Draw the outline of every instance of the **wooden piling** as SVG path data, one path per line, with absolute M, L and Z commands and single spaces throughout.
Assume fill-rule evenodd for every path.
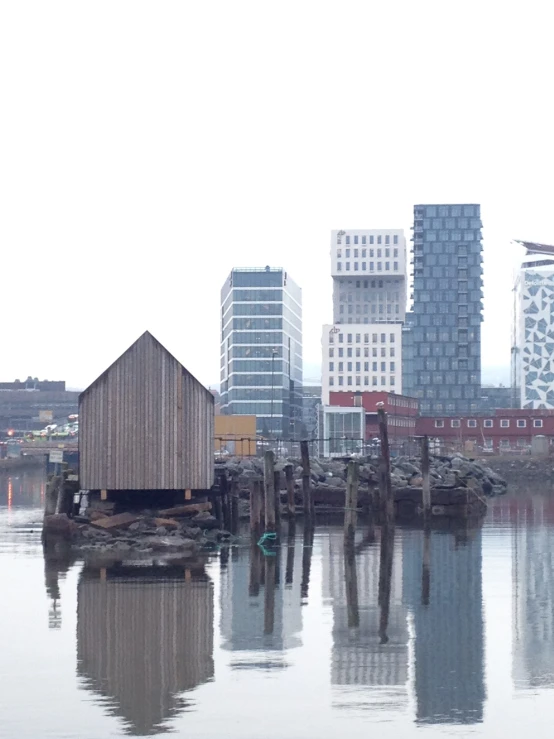
M 425 435 L 422 440 L 421 464 L 422 478 L 422 496 L 423 514 L 426 521 L 430 519 L 431 513 L 430 471 L 429 444 L 428 436 Z
M 348 463 L 347 474 L 347 484 L 345 500 L 344 525 L 344 542 L 345 546 L 353 547 L 357 520 L 357 508 L 359 475 L 359 466 L 356 461 L 352 460 Z
M 276 530 L 280 532 L 281 526 L 281 496 L 280 492 L 281 488 L 281 473 L 277 469 L 274 473 L 274 484 L 275 516 L 275 520 Z
M 257 540 L 252 537 L 250 551 L 250 562 L 249 585 L 249 596 L 256 597 L 259 593 L 262 576 L 262 560 L 263 556 L 260 548 L 257 544 Z
M 231 528 L 231 513 L 229 497 L 229 481 L 226 474 L 223 474 L 220 479 L 221 504 L 223 524 L 225 529 L 230 530 Z
M 311 487 L 309 450 L 308 441 L 306 440 L 300 442 L 301 453 L 302 475 L 303 504 L 304 518 L 311 520 L 313 512 L 312 492 Z
M 264 481 L 265 499 L 264 503 L 265 511 L 265 531 L 268 533 L 273 533 L 277 534 L 275 516 L 275 497 L 274 474 L 274 452 L 268 449 L 264 456 Z
M 262 498 L 261 483 L 258 479 L 251 482 L 250 497 L 250 524 L 251 536 L 257 542 L 261 536 L 262 530 L 261 518 L 262 510 Z
M 287 495 L 287 512 L 290 519 L 294 519 L 296 511 L 294 489 L 294 469 L 292 464 L 289 464 L 284 467 Z
M 389 525 L 394 525 L 394 502 L 392 490 L 390 460 L 390 453 L 388 435 L 387 417 L 383 407 L 378 407 L 378 414 L 381 448 L 381 463 L 380 461 L 381 473 L 379 476 L 381 504 L 385 515 L 385 522 Z
M 357 577 L 355 555 L 353 548 L 345 544 L 344 551 L 345 579 L 345 584 L 347 607 L 348 627 L 359 627 L 359 611 L 358 598 Z

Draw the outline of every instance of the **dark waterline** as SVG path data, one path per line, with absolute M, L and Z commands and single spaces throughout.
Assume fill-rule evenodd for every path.
M 377 730 L 380 737 L 412 737 L 430 734 L 508 736 L 529 732 L 544 738 L 552 734 L 554 671 L 554 500 L 550 491 L 528 492 L 493 500 L 483 527 L 432 532 L 426 544 L 423 531 L 396 528 L 389 588 L 383 588 L 381 531 L 359 531 L 360 546 L 352 560 L 344 557 L 340 525 L 318 526 L 314 538 L 299 525 L 277 557 L 265 557 L 245 539 L 243 544 L 206 561 L 166 565 L 154 562 L 106 567 L 87 565 L 54 552 L 45 561 L 39 537 L 44 481 L 40 472 L 30 471 L 17 476 L 0 472 L 0 737 L 76 737 L 139 736 L 171 733 L 190 737 L 362 738 Z M 423 568 L 425 546 L 430 564 L 428 581 Z

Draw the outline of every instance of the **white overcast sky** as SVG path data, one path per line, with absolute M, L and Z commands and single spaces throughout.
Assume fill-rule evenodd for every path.
M 303 289 L 305 377 L 314 378 L 319 370 L 321 324 L 331 320 L 330 230 L 336 228 L 405 228 L 409 237 L 413 203 L 478 202 L 482 204 L 485 256 L 485 321 L 483 329 L 483 380 L 509 381 L 512 270 L 517 257 L 512 237 L 554 242 L 552 91 L 553 54 L 550 9 L 548 2 L 305 1 L 247 2 L 93 1 L 14 1 L 0 3 L 0 283 L 1 287 L 0 380 L 18 377 L 65 378 L 71 386 L 85 387 L 141 333 L 148 328 L 207 386 L 219 381 L 219 289 L 232 266 L 284 266 Z

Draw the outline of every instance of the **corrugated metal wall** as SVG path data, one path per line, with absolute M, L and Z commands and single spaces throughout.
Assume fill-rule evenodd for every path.
M 153 337 L 147 332 L 80 396 L 79 415 L 80 484 L 83 490 L 165 490 L 208 489 L 213 485 L 214 425 L 214 400 L 212 394 L 205 388 Z
M 102 581 L 99 572 L 81 574 L 78 590 L 77 621 L 77 643 L 78 673 L 87 688 L 105 697 L 103 704 L 113 713 L 124 719 L 128 733 L 135 735 L 149 735 L 167 729 L 167 721 L 179 715 L 188 705 L 183 691 L 191 690 L 214 677 L 213 656 L 214 602 L 212 582 L 206 578 L 186 580 L 184 571 L 179 578 L 161 578 L 149 568 L 144 568 L 144 576 L 129 578 L 108 576 Z

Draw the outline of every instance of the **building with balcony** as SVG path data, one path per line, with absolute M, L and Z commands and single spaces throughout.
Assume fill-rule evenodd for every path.
M 221 413 L 227 415 L 255 415 L 257 419 L 257 433 L 267 437 L 298 438 L 302 422 L 302 301 L 301 290 L 284 269 L 267 267 L 262 269 L 233 269 L 221 289 Z
M 473 413 L 479 409 L 481 393 L 482 256 L 480 205 L 475 204 L 454 204 L 450 205 L 416 205 L 414 209 L 413 264 L 413 308 L 408 318 L 404 332 L 406 356 L 403 372 L 403 391 L 406 395 L 419 398 L 422 415 Z

